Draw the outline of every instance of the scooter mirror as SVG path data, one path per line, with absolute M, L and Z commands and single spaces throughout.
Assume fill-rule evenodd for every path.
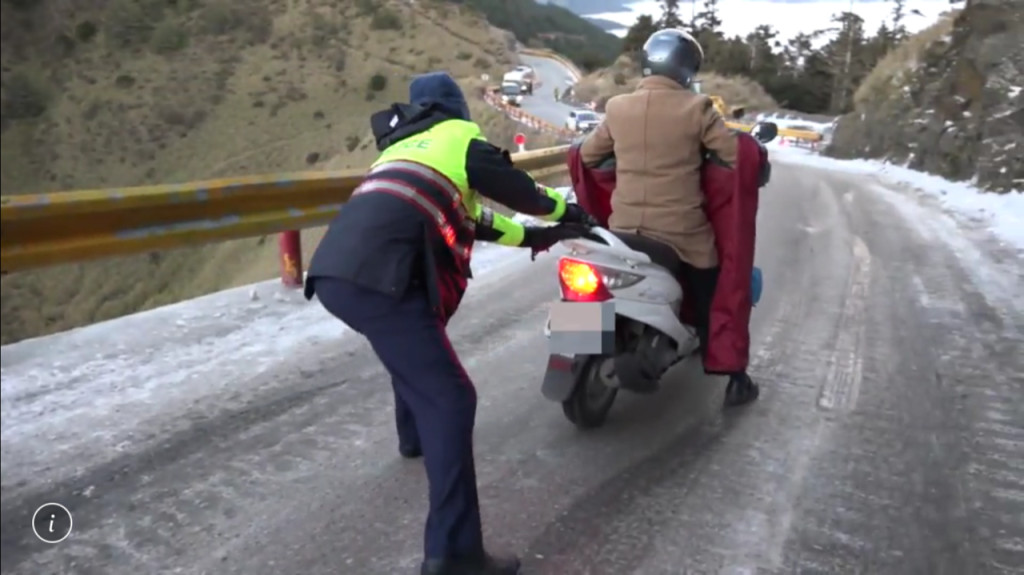
M 775 139 L 778 135 L 778 125 L 772 122 L 759 122 L 753 126 L 750 133 L 753 137 L 762 143 L 768 143 Z

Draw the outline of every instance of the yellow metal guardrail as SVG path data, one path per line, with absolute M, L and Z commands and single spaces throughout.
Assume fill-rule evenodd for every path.
M 820 142 L 823 138 L 820 133 L 808 130 L 800 130 L 780 127 L 778 130 L 778 137 L 802 140 L 814 143 Z M 753 127 L 753 125 L 742 124 L 734 122 L 726 122 L 726 124 L 730 128 L 746 132 L 749 132 Z
M 3 274 L 67 263 L 74 263 L 115 256 L 143 253 L 314 227 L 326 224 L 347 200 L 366 171 L 362 169 L 328 172 L 307 172 L 220 179 L 179 184 L 20 195 L 0 197 L 0 248 Z M 539 179 L 565 172 L 567 145 L 512 155 L 515 163 Z M 779 136 L 818 142 L 822 136 L 814 132 L 779 128 Z M 751 126 L 729 122 L 731 128 L 749 131 Z
M 0 248 L 3 274 L 66 263 L 81 262 L 107 257 L 150 252 L 319 226 L 329 222 L 361 180 L 365 169 L 329 172 L 307 172 L 220 179 L 180 184 L 5 196 L 0 197 Z M 515 164 L 540 178 L 566 171 L 566 146 L 513 154 Z

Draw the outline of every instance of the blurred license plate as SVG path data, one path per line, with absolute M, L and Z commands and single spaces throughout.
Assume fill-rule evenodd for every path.
M 590 355 L 610 354 L 614 352 L 615 332 L 615 313 L 614 302 L 573 302 L 559 301 L 553 303 L 549 312 L 550 352 L 554 354 L 571 355 L 583 354 Z

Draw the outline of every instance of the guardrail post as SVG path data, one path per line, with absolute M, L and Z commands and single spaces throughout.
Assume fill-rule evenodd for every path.
M 301 236 L 299 230 L 290 230 L 279 234 L 279 253 L 281 265 L 281 281 L 287 287 L 297 288 L 303 286 L 302 254 L 301 249 Z

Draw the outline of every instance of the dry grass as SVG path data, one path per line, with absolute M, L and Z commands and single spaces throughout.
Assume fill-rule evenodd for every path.
M 583 101 L 596 101 L 601 108 L 610 97 L 634 90 L 640 79 L 639 66 L 625 54 L 619 58 L 611 67 L 599 70 L 585 77 L 577 84 L 575 91 L 578 98 Z M 778 105 L 762 86 L 750 78 L 742 77 L 727 77 L 712 73 L 698 75 L 702 85 L 702 92 L 721 97 L 730 108 L 741 107 L 751 111 L 768 111 L 778 109 Z
M 905 82 L 905 74 L 912 72 L 917 68 L 921 58 L 930 46 L 937 42 L 947 39 L 952 31 L 954 21 L 959 12 L 958 10 L 946 13 L 935 23 L 917 34 L 913 35 L 883 57 L 863 81 L 854 94 L 854 103 L 858 110 L 876 101 L 885 99 L 895 91 L 903 89 Z
M 125 35 L 147 27 L 112 24 L 140 16 L 119 0 L 85 0 L 74 4 L 51 0 L 35 13 L 20 14 L 3 2 L 4 127 L 2 137 L 2 186 L 4 194 L 131 185 L 288 170 L 345 168 L 366 165 L 375 154 L 368 128 L 368 115 L 389 102 L 405 99 L 407 81 L 413 74 L 444 67 L 458 77 L 494 76 L 515 59 L 503 43 L 495 42 L 495 31 L 478 17 L 448 5 L 442 18 L 431 4 L 358 0 L 209 0 L 191 10 L 165 14 L 147 37 L 125 46 Z M 276 239 L 268 236 L 199 248 L 60 267 L 6 277 L 2 279 L 2 339 L 4 343 L 63 330 L 274 276 L 277 272 Z M 516 129 L 511 121 L 476 102 L 473 111 L 495 141 L 508 146 Z M 59 30 L 78 32 L 83 22 L 97 22 L 99 34 L 72 47 L 52 41 Z M 33 107 L 8 108 L 24 91 L 45 110 L 32 118 Z M 307 262 L 320 231 L 305 232 Z M 135 5 L 169 4 L 155 0 Z M 129 11 L 114 18 L 115 9 Z

